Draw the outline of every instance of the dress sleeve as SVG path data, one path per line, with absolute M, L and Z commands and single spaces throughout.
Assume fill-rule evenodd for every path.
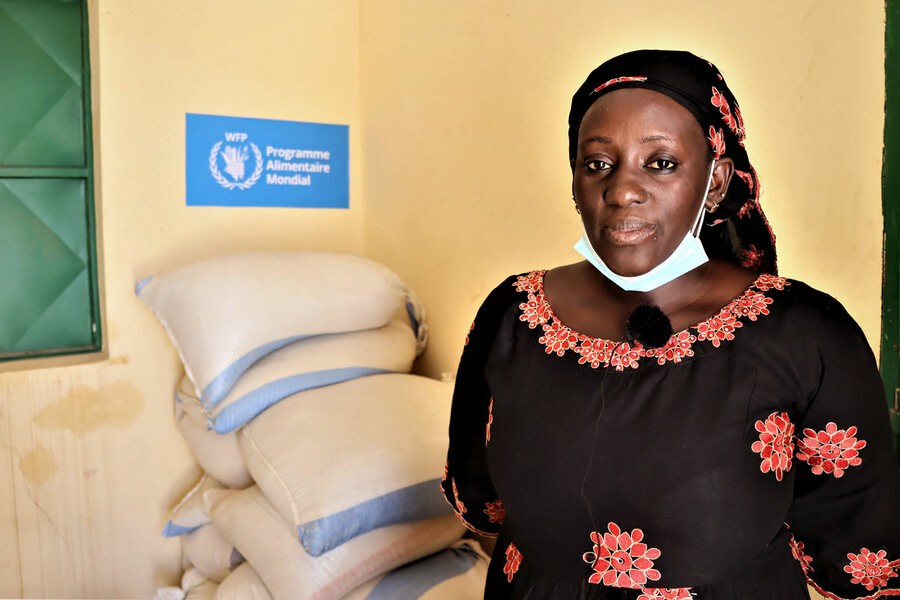
M 795 434 L 794 463 L 796 470 L 793 502 L 788 515 L 792 550 L 812 587 L 829 599 L 874 599 L 900 595 L 900 500 L 900 479 L 882 382 L 871 350 L 861 330 L 838 302 L 827 296 L 823 305 L 818 306 L 825 323 L 815 323 L 799 352 L 805 352 L 809 400 L 804 413 L 799 416 Z
M 490 434 L 492 397 L 485 375 L 485 365 L 502 317 L 509 305 L 509 294 L 514 278 L 510 277 L 493 291 L 481 306 L 466 338 L 456 377 L 449 428 L 449 445 L 444 475 L 441 483 L 442 493 L 469 530 L 485 536 L 496 537 L 506 513 L 491 482 L 486 462 L 486 448 Z

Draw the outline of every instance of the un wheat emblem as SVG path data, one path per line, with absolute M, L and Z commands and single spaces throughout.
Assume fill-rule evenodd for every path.
M 223 142 L 219 141 L 212 147 L 209 158 L 209 167 L 212 175 L 221 186 L 227 189 L 247 189 L 256 183 L 263 171 L 263 159 L 262 154 L 257 145 L 250 143 L 250 147 L 256 160 L 256 166 L 251 176 L 242 182 L 245 172 L 245 162 L 249 157 L 246 146 L 240 147 L 228 146 L 220 153 L 225 163 L 224 171 L 232 177 L 231 182 L 218 170 L 218 158 Z

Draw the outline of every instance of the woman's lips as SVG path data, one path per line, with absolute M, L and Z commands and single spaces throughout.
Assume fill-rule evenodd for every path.
M 602 227 L 602 235 L 609 241 L 614 244 L 623 246 L 640 244 L 653 236 L 656 230 L 655 225 L 638 218 L 630 217 L 628 218 L 615 220 L 607 223 Z

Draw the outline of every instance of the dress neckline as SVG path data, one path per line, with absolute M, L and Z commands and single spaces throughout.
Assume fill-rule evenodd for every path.
M 629 368 L 636 369 L 645 359 L 654 358 L 658 364 L 679 363 L 686 358 L 694 356 L 694 349 L 699 342 L 707 342 L 717 349 L 722 343 L 733 340 L 735 331 L 743 326 L 746 321 L 756 321 L 760 316 L 769 314 L 769 306 L 774 301 L 764 293 L 773 289 L 782 290 L 791 283 L 784 278 L 769 274 L 760 274 L 742 293 L 705 320 L 672 334 L 664 347 L 648 348 L 637 342 L 633 344 L 585 335 L 569 327 L 557 317 L 546 298 L 543 285 L 546 269 L 518 276 L 513 284 L 518 292 L 528 292 L 528 301 L 520 304 L 519 320 L 525 322 L 531 330 L 540 327 L 543 334 L 539 339 L 548 354 L 563 356 L 570 351 L 580 355 L 579 364 L 587 364 L 594 368 L 611 366 L 620 371 Z

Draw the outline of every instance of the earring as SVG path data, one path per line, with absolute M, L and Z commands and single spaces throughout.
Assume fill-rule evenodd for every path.
M 712 207 L 707 209 L 707 212 L 712 213 L 714 213 L 717 209 L 719 207 L 719 203 L 713 201 L 712 206 Z
M 580 215 L 580 209 L 577 203 L 573 195 L 573 197 L 572 198 L 576 212 L 576 213 Z

